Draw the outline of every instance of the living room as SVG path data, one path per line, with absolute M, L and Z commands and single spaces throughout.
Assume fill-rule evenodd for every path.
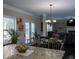
M 37 59 L 38 58 L 40 59 L 39 57 L 41 57 L 41 59 L 46 59 L 47 58 L 47 59 L 55 59 L 56 58 L 56 59 L 68 59 L 69 58 L 70 59 L 71 58 L 75 59 L 75 1 L 74 0 L 67 0 L 65 1 L 65 0 L 62 1 L 62 0 L 54 0 L 53 2 L 52 0 L 48 1 L 48 0 L 41 0 L 41 1 L 38 0 L 38 1 L 37 0 L 31 0 L 31 1 L 30 0 L 28 1 L 28 0 L 13 0 L 11 1 L 11 0 L 5 0 L 3 1 L 3 25 L 4 27 L 3 27 L 4 37 L 3 37 L 3 44 L 4 46 L 3 47 L 4 47 L 4 51 L 6 52 L 4 54 L 5 55 L 5 58 L 4 59 L 9 58 L 12 59 L 13 58 L 13 56 L 16 56 L 16 58 L 14 58 L 14 59 L 18 58 L 18 59 L 21 58 L 22 59 L 22 57 L 27 59 L 32 59 L 32 57 L 35 59 L 35 58 Z M 34 51 L 30 52 L 27 50 L 29 53 L 21 54 L 19 55 L 19 53 L 16 54 L 16 55 L 11 55 L 11 52 L 9 52 L 10 54 L 9 54 L 8 55 L 6 54 L 10 46 L 13 47 L 21 44 L 25 45 L 26 47 L 32 46 L 32 47 L 35 47 L 35 49 L 37 49 L 40 50 L 40 51 L 37 51 L 37 53 L 38 54 L 37 57 L 35 55 L 37 54 L 34 54 L 34 52 L 35 50 L 32 48 Z M 16 35 L 13 38 L 15 38 L 16 40 L 13 40 L 13 41 L 11 40 L 12 36 L 9 34 L 12 33 L 11 31 L 14 31 L 13 33 L 17 33 L 18 34 L 18 37 L 17 38 L 15 38 Z M 55 51 L 58 51 L 57 54 L 59 53 L 61 56 L 56 55 L 55 56 L 52 54 L 51 53 L 48 53 L 51 52 L 51 48 L 54 51 L 55 50 Z M 39 53 L 42 54 L 44 53 L 45 55 L 41 57 L 41 55 L 39 55 Z M 47 52 L 47 53 L 51 54 L 51 56 L 50 55 L 45 54 L 44 52 Z M 45 51 L 42 53 L 40 51 Z M 33 53 L 34 54 L 34 56 L 31 53 Z M 31 54 L 29 56 L 26 55 Z M 68 4 L 64 3 L 67 2 Z M 41 48 L 42 50 L 40 50 Z M 54 52 L 55 54 L 56 52 Z M 21 57 L 20 55 L 22 55 Z M 48 56 L 48 57 L 45 57 Z M 73 2 L 71 3 L 71 2 Z M 17 40 L 17 39 L 19 39 Z M 44 50 L 44 49 L 46 49 Z M 48 52 L 48 51 L 50 51 Z M 31 55 L 31 57 L 30 56 Z M 57 58 L 56 57 L 57 56 Z M 14 35 L 14 34 L 13 34 Z M 7 48 L 6 48 L 7 47 Z M 44 49 L 43 48 L 44 48 Z M 30 50 L 31 51 L 31 50 Z M 35 52 L 36 53 L 36 52 Z M 53 53 L 53 52 L 52 52 Z M 19 55 L 19 56 L 18 55 Z M 24 57 L 23 56 L 24 56 Z M 35 57 L 34 56 L 35 56 Z M 52 56 L 53 56 L 53 57 Z

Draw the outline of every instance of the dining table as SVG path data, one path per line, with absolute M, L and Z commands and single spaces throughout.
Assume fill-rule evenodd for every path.
M 11 44 L 9 45 L 3 46 L 3 58 L 6 59 L 62 59 L 65 53 L 65 51 L 63 50 L 58 50 L 45 48 L 36 47 L 32 46 L 28 46 L 28 48 L 25 53 L 18 53 L 20 52 L 16 51 L 15 46 L 16 48 L 17 44 Z

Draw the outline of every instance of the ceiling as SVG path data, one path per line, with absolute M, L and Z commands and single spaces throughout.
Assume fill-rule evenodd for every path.
M 48 17 L 50 13 L 50 8 L 49 4 L 52 3 L 53 5 L 51 13 L 52 13 L 52 17 L 55 18 L 65 18 L 71 16 L 75 16 L 75 0 L 3 0 L 4 5 L 5 4 L 8 4 L 9 5 L 23 10 L 31 13 L 38 16 L 42 16 L 44 14 L 46 14 Z

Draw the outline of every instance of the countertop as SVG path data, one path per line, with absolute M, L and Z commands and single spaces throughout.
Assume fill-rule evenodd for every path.
M 16 52 L 14 50 L 16 45 L 12 44 L 14 45 L 8 45 L 3 47 L 4 50 L 2 51 L 4 51 L 3 54 L 4 52 L 3 57 L 5 59 L 62 59 L 62 58 L 64 55 L 65 51 L 52 49 L 43 48 L 30 46 L 29 47 L 28 49 L 31 50 L 35 51 L 31 54 L 27 56 L 22 56 L 14 53 Z

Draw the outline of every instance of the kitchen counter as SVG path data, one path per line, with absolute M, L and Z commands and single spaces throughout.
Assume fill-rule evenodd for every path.
M 33 50 L 34 52 L 27 56 L 20 55 L 18 54 L 14 54 L 16 53 L 15 50 L 16 45 L 8 45 L 3 47 L 4 51 L 3 49 L 4 53 L 3 51 L 4 54 L 3 55 L 4 59 L 62 59 L 62 58 L 64 55 L 65 51 L 52 49 L 49 49 L 37 47 L 29 46 L 29 49 L 27 50 Z

